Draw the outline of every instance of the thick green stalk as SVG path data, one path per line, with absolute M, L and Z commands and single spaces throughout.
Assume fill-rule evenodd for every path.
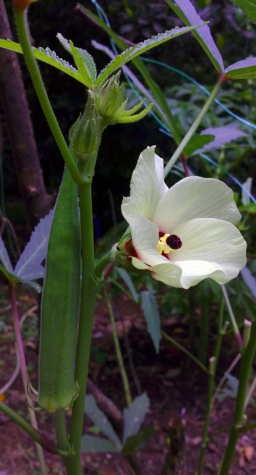
M 81 226 L 82 256 L 82 281 L 81 296 L 80 319 L 77 348 L 76 369 L 75 378 L 79 388 L 79 394 L 73 405 L 69 443 L 74 454 L 66 457 L 65 462 L 68 475 L 81 475 L 80 454 L 81 438 L 83 429 L 84 409 L 90 352 L 94 313 L 99 282 L 94 272 L 94 247 L 93 224 L 91 189 L 91 183 L 86 183 L 79 187 Z
M 75 182 L 79 184 L 83 183 L 84 181 L 80 174 L 73 157 L 65 140 L 62 133 L 52 108 L 47 94 L 44 85 L 40 72 L 33 54 L 26 25 L 25 14 L 24 10 L 14 10 L 14 13 L 17 29 L 19 39 L 27 66 L 40 103 L 49 126 L 62 156 L 65 161 L 70 172 Z
M 228 443 L 222 463 L 219 471 L 219 475 L 226 475 L 229 473 L 234 455 L 238 438 L 240 431 L 244 424 L 244 413 L 249 377 L 250 379 L 251 369 L 254 357 L 256 346 L 256 321 L 252 325 L 251 336 L 248 344 L 242 356 L 241 361 L 239 382 L 234 418 L 233 424 Z
M 165 178 L 173 166 L 179 158 L 183 151 L 185 147 L 188 143 L 196 131 L 202 120 L 209 109 L 211 105 L 218 93 L 223 81 L 221 76 L 219 80 L 216 84 L 213 89 L 204 106 L 186 134 L 182 141 L 180 143 L 173 155 L 165 167 Z
M 114 315 L 113 310 L 109 296 L 105 285 L 104 288 L 104 295 L 106 302 L 110 318 L 115 349 L 117 357 L 119 368 L 121 375 L 122 378 L 124 391 L 126 399 L 127 406 L 130 406 L 132 399 L 127 375 L 124 364 L 120 346 L 119 342 L 116 328 Z

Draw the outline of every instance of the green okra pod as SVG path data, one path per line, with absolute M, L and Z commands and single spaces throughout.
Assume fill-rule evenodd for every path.
M 38 402 L 40 406 L 51 412 L 70 407 L 77 394 L 77 390 L 74 378 L 76 345 L 78 324 L 80 288 L 80 226 L 77 187 L 66 167 L 55 208 L 55 212 L 49 239 L 48 251 L 46 265 L 46 273 L 42 298 L 40 344 L 39 369 L 39 385 Z

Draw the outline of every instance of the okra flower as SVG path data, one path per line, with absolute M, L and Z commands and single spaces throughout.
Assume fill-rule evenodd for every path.
M 164 182 L 164 169 L 163 160 L 155 154 L 155 147 L 149 147 L 141 153 L 131 180 L 130 196 L 123 199 L 122 208 L 122 213 L 130 227 L 121 240 L 112 250 L 112 263 L 126 267 L 132 266 L 134 270 L 150 272 L 155 279 L 174 287 L 182 287 L 186 289 L 209 277 L 220 284 L 224 284 L 237 276 L 239 272 L 246 264 L 246 243 L 239 231 L 234 225 L 242 218 L 233 199 L 233 192 L 222 182 L 215 179 L 203 178 L 194 176 L 183 179 L 169 189 Z

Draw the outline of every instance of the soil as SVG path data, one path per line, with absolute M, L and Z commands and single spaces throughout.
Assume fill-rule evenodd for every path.
M 150 426 L 155 428 L 155 432 L 146 445 L 137 453 L 136 458 L 142 475 L 197 475 L 198 464 L 206 406 L 207 388 L 207 379 L 204 373 L 185 355 L 171 346 L 169 342 L 162 340 L 159 354 L 156 354 L 145 324 L 140 308 L 125 296 L 119 296 L 113 303 L 117 326 L 133 397 L 138 396 L 138 390 L 146 391 L 150 401 L 150 407 L 142 427 Z M 121 410 L 126 406 L 122 384 L 113 345 L 111 328 L 107 311 L 101 300 L 97 308 L 93 336 L 90 378 Z M 40 475 L 34 442 L 4 414 L 0 412 L 0 475 Z M 209 439 L 203 475 L 216 475 L 228 438 L 229 429 L 234 414 L 234 399 L 229 397 L 214 403 L 210 422 Z M 37 385 L 37 370 L 38 348 L 37 315 L 38 307 L 34 294 L 18 289 L 18 308 L 22 319 L 27 314 L 23 327 L 23 339 L 30 380 L 35 388 Z M 8 381 L 16 365 L 16 356 L 11 311 L 7 298 L 7 289 L 2 284 L 0 300 L 0 317 L 4 323 L 0 328 L 0 389 Z M 124 457 L 118 454 L 108 453 L 102 455 L 96 454 L 82 454 L 84 474 L 92 475 L 128 475 L 133 473 Z M 241 435 L 236 448 L 236 453 L 230 475 L 249 475 L 256 473 L 256 457 L 255 452 L 256 430 Z M 28 420 L 26 403 L 20 374 L 6 393 L 0 396 L 4 402 Z M 163 321 L 163 330 L 187 347 L 186 319 L 172 317 Z M 236 355 L 232 341 L 228 339 L 223 346 L 224 350 L 220 362 L 219 379 Z M 55 440 L 50 416 L 41 410 L 37 415 L 40 430 L 49 438 Z M 61 475 L 65 474 L 61 460 L 58 457 L 44 452 L 50 475 L 56 474 Z M 127 337 L 136 372 L 136 379 L 132 375 L 128 361 L 124 333 Z M 90 428 L 94 424 L 85 416 L 85 430 Z M 162 472 L 167 459 L 169 468 Z M 173 454 L 170 449 L 170 439 Z

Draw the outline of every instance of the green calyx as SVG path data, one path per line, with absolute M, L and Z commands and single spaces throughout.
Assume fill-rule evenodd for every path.
M 130 229 L 129 226 L 121 238 L 119 242 L 114 245 L 111 250 L 109 260 L 114 266 L 123 268 L 128 271 L 134 272 L 139 274 L 147 272 L 143 270 L 139 270 L 134 267 L 132 263 L 131 257 L 133 253 L 133 248 Z
M 100 88 L 93 91 L 96 106 L 98 113 L 102 119 L 102 124 L 103 130 L 106 126 L 121 123 L 129 123 L 137 121 L 143 118 L 150 110 L 153 104 L 151 104 L 146 108 L 139 112 L 144 102 L 144 100 L 129 110 L 125 110 L 128 100 L 124 98 L 124 84 L 120 82 L 120 77 L 121 71 L 107 80 Z
M 95 105 L 94 98 L 89 90 L 88 100 L 84 112 L 77 120 L 73 125 L 70 130 L 69 134 L 70 144 L 70 148 L 72 152 L 79 161 L 85 163 L 91 160 L 91 157 L 94 157 L 99 147 L 101 139 L 102 129 L 102 122 L 101 118 L 97 112 Z

